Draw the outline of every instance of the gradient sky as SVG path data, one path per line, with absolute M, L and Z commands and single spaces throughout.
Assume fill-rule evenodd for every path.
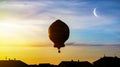
M 120 56 L 120 19 L 120 4 L 119 6 L 120 1 L 116 0 L 66 0 L 0 0 L 0 59 L 5 59 L 6 57 L 11 58 L 16 58 L 22 60 L 27 63 L 31 64 L 42 63 L 50 63 L 57 64 L 61 61 L 66 60 L 72 60 L 70 59 L 76 60 L 80 59 L 80 61 L 84 61 L 86 60 L 92 62 L 104 55 L 115 56 L 116 54 L 119 58 Z M 57 53 L 57 49 L 53 48 L 53 43 L 49 40 L 48 35 L 48 29 L 51 23 L 52 24 L 56 19 L 60 19 L 68 25 L 70 29 L 70 36 L 67 42 L 66 43 L 67 46 L 63 49 L 60 50 L 63 51 L 59 54 Z M 119 46 L 79 46 L 81 45 L 119 45 Z M 96 13 L 99 17 L 94 16 L 93 10 L 95 9 L 96 7 Z
M 61 1 L 55 0 L 1 0 L 0 3 L 0 42 L 2 46 L 4 45 L 8 46 L 9 43 L 10 47 L 12 45 L 19 45 L 24 44 L 24 47 L 27 43 L 28 44 L 39 46 L 39 45 L 43 46 L 47 43 L 51 44 L 51 42 L 48 37 L 48 31 L 49 25 L 53 22 L 58 19 L 60 19 L 66 23 L 69 26 L 70 30 L 70 37 L 68 41 L 67 40 L 68 45 L 72 43 L 73 44 L 79 45 L 84 44 L 108 44 L 119 44 L 120 42 L 120 12 L 120 7 L 119 3 L 120 1 L 116 0 L 112 0 L 108 1 L 104 0 L 98 1 L 100 0 L 68 0 L 70 1 L 64 0 L 59 0 Z M 98 16 L 99 17 L 95 17 L 93 13 L 94 8 L 96 8 L 96 12 Z M 45 44 L 43 45 L 40 44 Z

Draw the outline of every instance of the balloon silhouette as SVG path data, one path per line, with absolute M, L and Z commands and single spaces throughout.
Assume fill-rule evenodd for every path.
M 60 53 L 60 49 L 61 47 L 65 47 L 65 43 L 64 45 L 65 41 L 69 38 L 69 31 L 70 33 L 69 28 L 65 23 L 60 20 L 57 20 L 51 24 L 48 30 L 49 37 L 52 42 L 54 43 L 54 47 L 57 48 L 58 48 L 58 53 Z

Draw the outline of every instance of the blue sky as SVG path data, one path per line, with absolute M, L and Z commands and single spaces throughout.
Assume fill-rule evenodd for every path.
M 24 25 L 20 27 L 14 27 L 12 28 L 16 28 L 17 32 L 23 32 L 21 36 L 25 38 L 27 40 L 31 39 L 32 40 L 37 40 L 44 39 L 40 42 L 44 42 L 49 41 L 47 33 L 48 28 L 51 23 L 58 19 L 60 19 L 66 23 L 70 28 L 70 37 L 67 43 L 89 44 L 120 44 L 120 12 L 120 4 L 119 6 L 120 1 L 116 0 L 109 0 L 111 1 L 105 0 L 4 0 L 0 2 L 0 13 L 3 14 L 4 16 L 0 15 L 2 16 L 0 18 L 4 19 L 5 17 L 6 21 L 8 18 L 12 18 L 12 19 L 17 22 L 15 24 L 19 25 L 17 24 Z M 96 13 L 98 16 L 99 17 L 94 16 L 93 11 L 95 7 L 96 9 Z M 25 30 L 20 30 L 21 27 Z M 27 34 L 29 32 L 32 34 Z

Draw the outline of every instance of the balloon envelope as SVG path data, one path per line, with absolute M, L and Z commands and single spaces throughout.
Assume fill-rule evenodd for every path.
M 69 27 L 63 22 L 61 20 L 57 20 L 51 24 L 48 31 L 50 40 L 54 43 L 54 47 L 58 48 L 59 50 L 60 48 L 66 46 L 64 45 L 65 41 L 69 38 L 69 34 L 70 30 L 69 32 Z

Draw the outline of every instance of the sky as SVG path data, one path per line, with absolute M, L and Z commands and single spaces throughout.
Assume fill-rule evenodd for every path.
M 19 58 L 20 59 L 24 60 L 29 63 L 44 62 L 48 61 L 49 62 L 53 63 L 57 63 L 62 60 L 69 60 L 72 58 L 86 60 L 84 59 L 94 60 L 96 60 L 92 58 L 97 58 L 101 56 L 103 56 L 103 54 L 107 53 L 110 55 L 114 55 L 114 53 L 119 55 L 119 49 L 118 47 L 112 48 L 108 48 L 108 51 L 106 48 L 102 47 L 102 51 L 101 48 L 95 48 L 91 47 L 89 48 L 93 50 L 88 50 L 87 51 L 88 47 L 86 48 L 82 47 L 81 49 L 76 46 L 97 45 L 120 45 L 120 12 L 120 7 L 119 3 L 120 1 L 116 0 L 65 0 L 0 0 L 0 47 L 0 51 L 2 58 L 6 56 Z M 62 48 L 63 53 L 60 55 L 55 51 L 57 50 L 53 48 L 53 44 L 50 40 L 48 36 L 48 29 L 51 24 L 58 19 L 59 19 L 66 23 L 69 27 L 70 31 L 70 35 L 68 40 L 65 42 L 66 46 L 70 46 L 63 49 Z M 30 48 L 26 48 L 26 46 L 33 47 L 37 47 L 36 49 Z M 77 51 L 80 51 L 80 54 L 77 53 Z M 59 59 L 55 62 L 56 58 Z M 32 62 L 31 59 L 35 59 Z M 38 59 L 42 59 L 40 60 L 38 62 Z M 70 54 L 69 50 L 70 51 L 72 52 Z M 34 53 L 30 52 L 34 51 Z M 88 57 L 89 55 L 89 58 L 85 58 Z M 96 11 L 93 10 L 96 9 Z M 38 48 L 41 47 L 41 49 Z M 40 50 L 39 51 L 39 52 L 36 51 Z
M 1 32 L 0 38 L 1 44 L 5 45 L 3 46 L 10 44 L 15 46 L 18 45 L 18 46 L 22 44 L 29 44 L 39 46 L 41 42 L 43 45 L 40 46 L 45 46 L 45 44 L 50 44 L 51 42 L 48 37 L 48 29 L 51 23 L 52 24 L 55 20 L 59 19 L 66 23 L 69 26 L 70 30 L 70 36 L 68 41 L 66 42 L 67 44 L 68 45 L 72 43 L 81 45 L 82 44 L 102 44 L 120 44 L 120 28 L 119 30 L 120 24 L 120 18 L 119 20 L 120 12 L 120 8 L 119 1 L 109 0 L 111 1 L 104 0 L 98 1 L 100 0 L 90 0 L 92 1 L 86 0 L 68 0 L 70 1 L 64 0 L 20 0 L 1 0 L 0 5 L 0 34 Z M 95 16 L 93 12 L 96 7 L 96 11 L 97 17 Z

